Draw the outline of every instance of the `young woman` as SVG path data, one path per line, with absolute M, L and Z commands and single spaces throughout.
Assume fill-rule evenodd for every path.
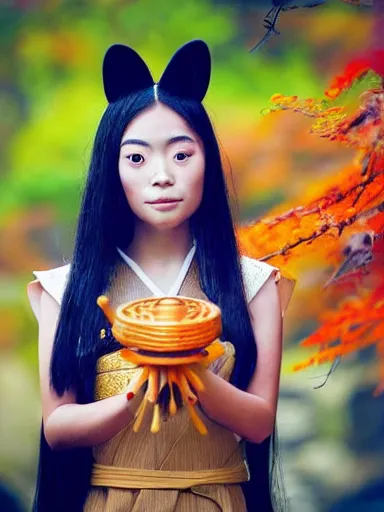
M 279 272 L 270 265 L 239 256 L 217 141 L 202 102 L 210 80 L 210 53 L 203 41 L 191 41 L 176 52 L 157 85 L 139 55 L 127 46 L 115 45 L 107 51 L 103 66 L 104 89 L 109 103 L 98 128 L 79 218 L 73 257 L 70 265 L 34 274 L 38 278 L 27 287 L 31 303 L 39 323 L 39 355 L 43 413 L 39 474 L 34 506 L 36 511 L 179 511 L 260 511 L 285 510 L 285 502 L 275 465 L 274 435 L 282 346 L 282 314 L 293 288 L 282 278 L 277 285 Z M 180 295 L 208 300 L 218 305 L 222 314 L 225 354 L 203 374 L 205 390 L 197 393 L 209 434 L 202 437 L 194 428 L 184 408 L 163 424 L 156 435 L 143 428 L 136 434 L 132 429 L 135 404 L 126 400 L 125 388 L 137 369 L 119 358 L 120 345 L 110 335 L 100 339 L 100 331 L 107 326 L 105 318 L 95 301 L 104 293 L 110 297 L 113 306 L 139 298 Z M 97 477 L 94 467 L 104 467 L 104 477 Z M 285 288 L 284 298 L 278 291 Z M 115 479 L 116 471 L 123 477 Z

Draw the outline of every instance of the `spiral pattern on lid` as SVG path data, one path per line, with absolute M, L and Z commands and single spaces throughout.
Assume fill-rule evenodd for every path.
M 216 305 L 202 300 L 179 296 L 177 297 L 152 298 L 142 299 L 121 305 L 117 308 L 112 329 L 113 336 L 122 344 L 128 347 L 155 352 L 170 352 L 190 350 L 204 348 L 220 336 L 222 328 L 220 310 Z

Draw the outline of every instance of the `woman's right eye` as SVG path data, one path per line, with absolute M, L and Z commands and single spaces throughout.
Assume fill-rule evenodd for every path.
M 132 154 L 127 156 L 128 160 L 132 162 L 132 163 L 137 165 L 143 163 L 144 161 L 144 159 L 142 155 L 140 154 Z

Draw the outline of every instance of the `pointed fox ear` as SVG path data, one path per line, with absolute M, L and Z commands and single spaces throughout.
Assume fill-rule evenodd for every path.
M 159 82 L 159 88 L 175 96 L 182 98 L 195 100 L 201 102 L 204 98 L 209 85 L 211 72 L 211 61 L 210 54 L 207 44 L 200 40 L 193 40 L 181 47 L 173 56 L 167 66 Z
M 201 102 L 204 98 L 210 82 L 211 66 L 210 52 L 206 44 L 200 40 L 193 40 L 181 47 L 173 56 L 167 66 L 158 84 L 160 88 L 172 95 Z M 137 52 L 125 45 L 117 44 L 110 47 L 106 52 L 103 63 L 103 79 L 105 95 L 109 103 L 136 92 L 154 86 L 155 83 L 147 65 Z
M 140 56 L 131 48 L 122 44 L 117 44 L 110 47 L 106 52 L 103 63 L 103 79 L 105 95 L 109 103 L 113 102 L 132 93 L 149 88 L 154 85 L 152 76 L 146 64 Z

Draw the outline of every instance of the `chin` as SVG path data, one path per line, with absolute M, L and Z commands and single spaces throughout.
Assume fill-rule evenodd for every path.
M 157 222 L 149 223 L 153 228 L 158 230 L 161 231 L 167 231 L 175 229 L 179 227 L 184 224 L 185 224 L 186 220 L 183 220 L 179 222 L 163 222 L 159 223 Z
M 177 212 L 167 213 L 161 213 L 158 215 L 146 215 L 141 217 L 141 221 L 152 228 L 161 231 L 167 231 L 178 228 L 183 225 L 188 225 L 189 218 L 191 217 L 187 214 L 180 215 L 180 212 L 176 215 L 173 214 Z

